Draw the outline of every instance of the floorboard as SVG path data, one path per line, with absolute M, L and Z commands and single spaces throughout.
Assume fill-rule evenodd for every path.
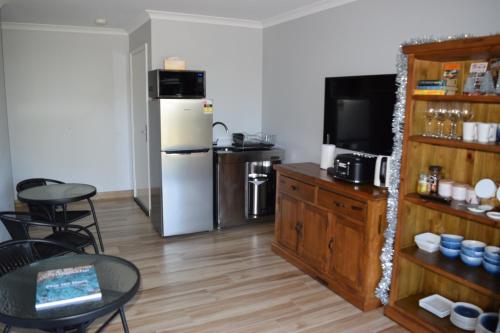
M 268 333 L 373 332 L 396 333 L 408 332 L 383 315 L 381 308 L 363 313 L 346 301 L 278 256 L 272 253 L 270 249 L 274 228 L 273 224 L 257 224 L 220 231 L 164 239 L 159 237 L 143 213 L 131 199 L 96 201 L 96 209 L 107 254 L 120 256 L 134 262 L 141 271 L 142 281 L 139 293 L 126 307 L 126 313 L 131 333 L 209 333 L 213 332 Z M 122 332 L 120 321 L 115 319 L 105 332 Z M 16 328 L 13 332 L 28 332 Z M 97 322 L 89 331 L 94 332 Z

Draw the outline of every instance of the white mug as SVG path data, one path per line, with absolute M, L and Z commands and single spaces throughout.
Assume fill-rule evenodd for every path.
M 477 126 L 477 140 L 481 143 L 487 143 L 491 140 L 490 139 L 493 134 L 493 130 L 495 130 L 495 135 L 496 133 L 496 124 L 486 123 L 478 123 Z M 493 125 L 495 125 L 495 129 L 494 127 Z
M 489 142 L 495 142 L 496 140 L 497 129 L 498 125 L 495 123 L 490 123 L 492 130 L 489 137 Z
M 478 133 L 478 127 L 476 122 L 464 122 L 463 125 L 463 140 L 466 141 L 476 141 L 477 139 Z

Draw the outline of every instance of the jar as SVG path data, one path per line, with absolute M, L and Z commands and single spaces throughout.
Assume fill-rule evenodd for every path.
M 430 185 L 428 179 L 428 177 L 426 173 L 420 173 L 417 188 L 417 193 L 420 194 L 428 195 L 430 192 Z
M 438 191 L 439 196 L 446 198 L 448 198 L 452 197 L 453 189 L 453 181 L 449 179 L 444 179 L 440 181 L 439 180 Z
M 467 185 L 463 184 L 454 184 L 452 190 L 452 196 L 453 200 L 460 201 L 465 201 L 467 197 Z
M 439 182 L 441 178 L 441 172 L 442 166 L 432 165 L 429 168 L 430 174 L 428 178 L 430 186 L 430 193 L 433 194 L 437 193 L 438 191 Z

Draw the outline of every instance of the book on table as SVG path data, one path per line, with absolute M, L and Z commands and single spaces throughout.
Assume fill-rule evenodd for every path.
M 76 267 L 57 269 L 39 272 L 37 276 L 36 297 L 35 307 L 37 310 L 55 307 L 70 304 L 96 300 L 100 300 L 102 296 L 97 277 L 96 271 L 93 265 L 85 265 Z

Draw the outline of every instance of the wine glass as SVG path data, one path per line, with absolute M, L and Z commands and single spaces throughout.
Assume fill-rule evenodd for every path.
M 445 103 L 441 102 L 436 110 L 435 114 L 435 118 L 437 122 L 437 128 L 436 137 L 442 138 L 445 137 L 444 132 L 444 123 L 447 117 L 447 109 Z
M 447 116 L 450 121 L 450 132 L 448 138 L 452 139 L 456 139 L 458 138 L 457 133 L 457 126 L 458 122 L 460 119 L 461 111 L 459 107 L 459 103 L 455 102 L 456 103 L 453 103 L 451 108 L 448 109 Z
M 426 120 L 425 127 L 424 136 L 433 136 L 433 120 L 435 117 L 436 108 L 435 110 L 433 103 L 428 103 L 428 106 L 424 114 L 425 122 Z
M 461 120 L 464 122 L 468 122 L 468 121 L 472 120 L 472 119 L 474 115 L 472 111 L 470 103 L 465 103 L 462 105 L 462 109 L 460 113 Z

